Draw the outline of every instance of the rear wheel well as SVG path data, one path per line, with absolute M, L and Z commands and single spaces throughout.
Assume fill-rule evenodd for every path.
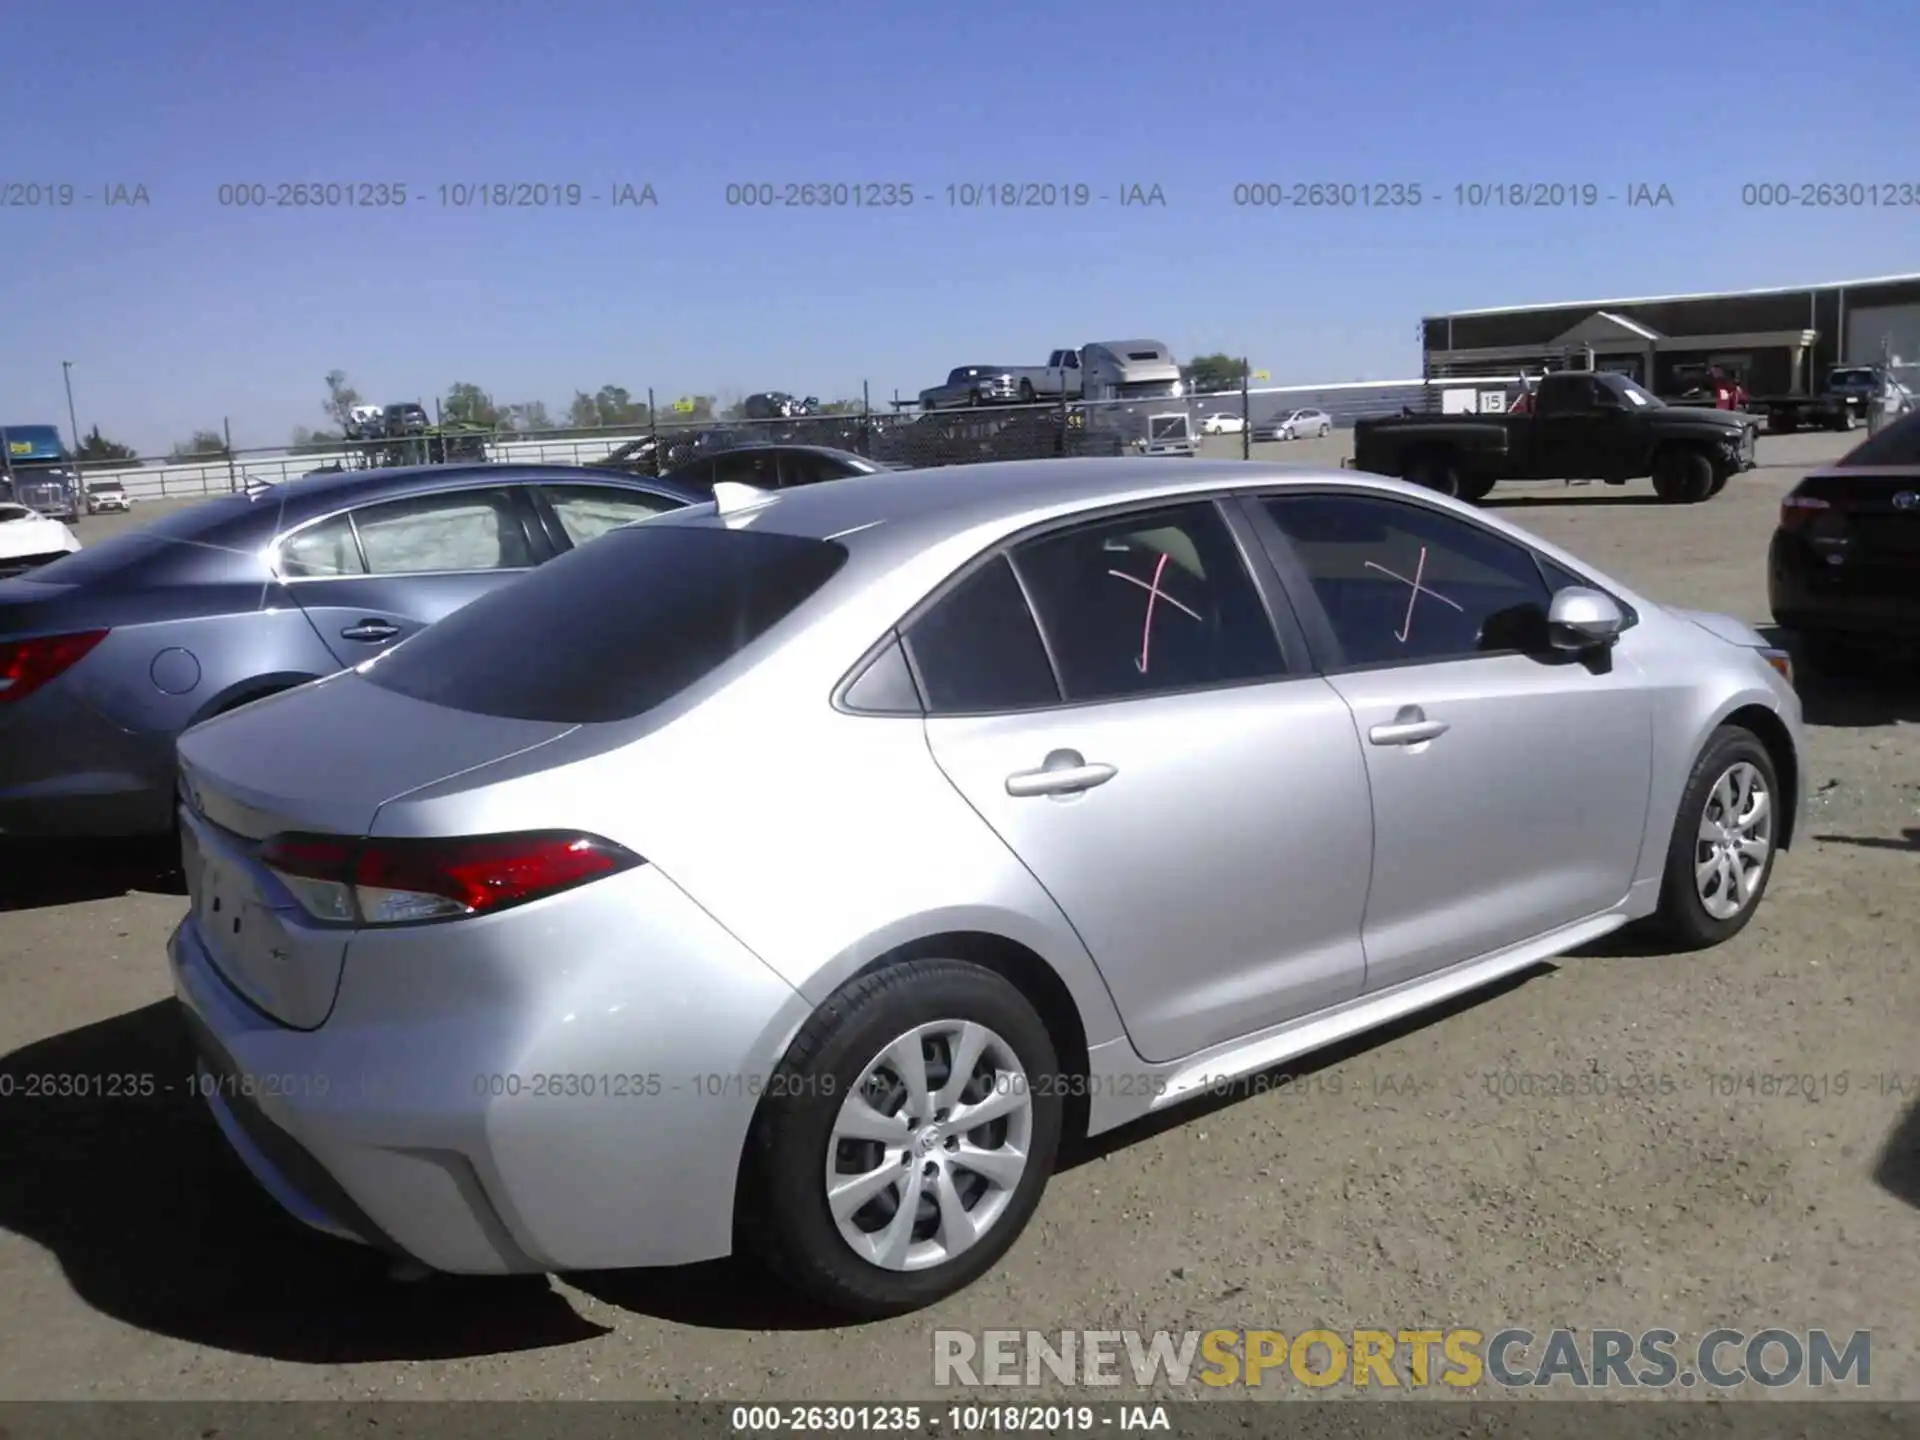
M 1742 728 L 1754 734 L 1766 749 L 1772 762 L 1782 791 L 1782 820 L 1777 848 L 1790 849 L 1799 817 L 1797 810 L 1799 795 L 1799 764 L 1788 729 L 1776 713 L 1762 705 L 1750 705 L 1728 715 L 1721 724 Z
M 963 931 L 937 934 L 906 943 L 876 958 L 857 972 L 862 975 L 905 961 L 928 958 L 956 959 L 995 972 L 1019 990 L 1034 1008 L 1048 1032 L 1064 1075 L 1084 1079 L 1091 1065 L 1084 1026 L 1070 991 L 1057 972 L 1040 955 L 1018 942 L 990 932 Z M 1088 1117 L 1086 1099 L 1078 1093 L 1084 1086 L 1066 1086 L 1067 1108 L 1063 1138 L 1083 1138 Z

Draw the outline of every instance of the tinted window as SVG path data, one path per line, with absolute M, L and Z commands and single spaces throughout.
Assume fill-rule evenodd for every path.
M 333 576 L 364 575 L 366 571 L 350 519 L 344 515 L 308 527 L 290 536 L 281 543 L 278 568 L 281 575 L 288 579 Z
M 637 716 L 673 697 L 751 645 L 819 590 L 843 566 L 848 552 L 836 543 L 747 529 L 733 530 L 669 523 L 623 528 L 542 566 L 512 585 L 497 588 L 415 635 L 370 666 L 366 678 L 385 688 L 435 705 L 502 717 L 561 723 L 605 723 Z
M 522 521 L 510 491 L 495 489 L 459 491 L 386 502 L 355 511 L 354 518 L 368 570 L 375 575 L 525 568 L 535 563 Z
M 1018 547 L 1014 557 L 1049 639 L 1067 701 L 1105 700 L 1279 676 L 1286 670 L 1272 625 L 1227 525 L 1213 504 L 1203 503 L 1106 520 L 1036 539 Z
M 549 485 L 541 487 L 570 542 L 576 546 L 599 537 L 609 530 L 679 507 L 669 499 L 626 488 L 582 485 Z
M 1010 563 L 998 556 L 972 573 L 918 620 L 907 633 L 908 647 L 930 710 L 936 713 L 981 713 L 1048 706 L 1059 703 L 1060 695 L 1038 629 Z
M 1904 417 L 1859 445 L 1836 463 L 1843 467 L 1900 465 L 1907 466 L 1920 465 L 1920 410 Z
M 1372 497 L 1311 495 L 1266 498 L 1264 505 L 1295 551 L 1350 666 L 1440 660 L 1515 648 L 1512 639 L 1539 620 L 1551 597 L 1531 552 L 1469 522 L 1419 506 Z
M 714 463 L 714 482 L 742 483 L 764 489 L 775 489 L 779 487 L 779 478 L 775 456 L 771 453 L 744 450 L 721 455 Z

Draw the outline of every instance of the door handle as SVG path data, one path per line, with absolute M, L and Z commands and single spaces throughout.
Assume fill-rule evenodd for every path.
M 1006 778 L 1005 787 L 1009 795 L 1018 798 L 1067 795 L 1081 792 L 1107 782 L 1117 774 L 1117 767 L 1102 763 L 1087 763 L 1079 753 L 1071 750 L 1061 750 L 1050 753 L 1040 769 L 1014 773 Z
M 1429 720 L 1420 706 L 1402 706 L 1391 723 L 1372 726 L 1367 735 L 1372 744 L 1383 746 L 1408 746 L 1423 743 L 1439 737 L 1450 729 L 1449 722 Z
M 384 641 L 400 633 L 400 627 L 392 623 L 364 618 L 361 622 L 343 629 L 340 633 L 343 639 L 370 643 Z

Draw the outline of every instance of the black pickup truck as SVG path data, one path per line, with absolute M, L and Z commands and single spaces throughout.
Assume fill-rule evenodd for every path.
M 1732 474 L 1754 468 L 1757 422 L 1744 413 L 1666 404 L 1623 374 L 1564 370 L 1540 377 L 1528 414 L 1418 414 L 1359 420 L 1354 427 L 1354 468 L 1410 481 L 1468 501 L 1480 501 L 1502 480 L 1596 479 L 1615 485 L 1651 475 L 1657 496 L 1670 503 L 1699 503 L 1718 493 Z

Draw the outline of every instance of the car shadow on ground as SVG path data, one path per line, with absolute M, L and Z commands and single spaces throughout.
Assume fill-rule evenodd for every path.
M 189 1090 L 195 1057 L 171 999 L 49 1038 L 0 1057 L 0 1226 L 50 1251 L 81 1300 L 123 1323 L 189 1343 L 273 1359 L 316 1364 L 445 1359 L 532 1350 L 595 1338 L 608 1330 L 582 1317 L 545 1277 L 494 1279 L 439 1278 L 411 1286 L 391 1280 L 387 1261 L 372 1251 L 310 1231 L 282 1213 L 233 1157 L 206 1108 Z
M 0 912 L 35 909 L 121 896 L 131 891 L 178 895 L 186 893 L 175 839 L 164 837 L 93 841 L 0 839 Z
M 1920 724 L 1920 667 L 1894 656 L 1878 657 L 1865 653 L 1857 656 L 1851 673 L 1835 674 L 1814 665 L 1797 638 L 1775 626 L 1761 627 L 1759 633 L 1772 644 L 1792 652 L 1795 664 L 1795 687 L 1800 697 L 1806 725 L 1825 728 L 1863 728 L 1908 722 Z
M 1612 487 L 1589 484 L 1568 486 L 1561 489 L 1542 492 L 1503 494 L 1497 490 L 1479 502 L 1481 508 L 1497 510 L 1518 510 L 1572 506 L 1656 506 L 1664 503 L 1650 493 L 1622 493 Z
M 1811 837 L 1818 842 L 1840 844 L 1872 849 L 1880 849 L 1920 853 L 1920 827 L 1907 827 L 1896 837 L 1857 836 L 1837 834 L 1821 834 Z
M 1905 1111 L 1885 1142 L 1873 1173 L 1874 1182 L 1883 1190 L 1912 1208 L 1920 1209 L 1920 1102 Z

